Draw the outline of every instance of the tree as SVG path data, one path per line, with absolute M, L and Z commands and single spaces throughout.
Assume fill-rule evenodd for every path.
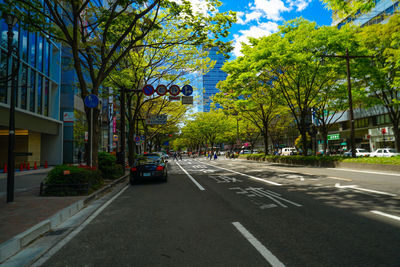
M 340 18 L 344 18 L 348 16 L 355 16 L 358 14 L 362 13 L 366 13 L 370 11 L 376 5 L 376 1 L 370 0 L 355 0 L 351 1 L 345 0 L 322 0 L 322 2 L 326 4 L 326 5 L 329 9 L 333 10 L 335 16 Z
M 372 64 L 370 59 L 364 60 L 364 65 L 360 64 L 360 68 L 359 77 L 365 81 L 366 85 L 363 89 L 365 96 L 365 100 L 370 106 L 378 104 L 383 106 L 388 112 L 393 127 L 393 131 L 395 138 L 396 150 L 400 150 L 400 60 L 400 15 L 395 15 L 390 18 L 389 23 L 379 24 L 363 27 L 358 34 L 358 40 L 371 55 L 373 55 Z
M 349 28 L 345 27 L 341 30 L 331 27 L 322 27 L 318 28 L 316 24 L 300 18 L 288 22 L 284 25 L 280 27 L 280 31 L 276 33 L 258 40 L 253 39 L 251 45 L 251 55 L 254 66 L 259 76 L 265 83 L 272 82 L 274 88 L 281 94 L 295 121 L 298 129 L 302 137 L 303 147 L 308 148 L 306 133 L 310 131 L 311 121 L 311 109 L 317 105 L 318 97 L 324 89 L 331 88 L 332 84 L 341 79 L 343 72 L 340 68 L 341 64 L 336 61 L 330 60 L 322 60 L 323 55 L 335 54 L 342 51 L 347 47 L 352 48 L 351 37 L 353 32 Z
M 103 1 L 94 1 L 90 0 L 76 1 L 54 0 L 13 0 L 13 7 L 17 10 L 25 10 L 29 7 L 30 14 L 19 13 L 27 23 L 31 23 L 32 27 L 49 38 L 61 43 L 71 49 L 74 67 L 79 83 L 80 95 L 83 99 L 90 94 L 98 95 L 103 82 L 119 63 L 130 51 L 141 49 L 144 45 L 142 41 L 153 29 L 161 28 L 166 19 L 158 19 L 159 11 L 164 9 L 169 18 L 179 19 L 180 23 L 176 29 L 186 29 L 191 31 L 190 42 L 195 45 L 203 43 L 207 46 L 220 45 L 222 51 L 227 52 L 230 48 L 222 42 L 216 40 L 220 37 L 227 37 L 228 29 L 233 21 L 232 13 L 219 13 L 217 7 L 221 4 L 216 0 L 207 0 L 209 9 L 205 14 L 193 12 L 189 2 L 184 2 L 180 4 L 163 0 L 144 1 L 140 0 L 125 0 L 107 1 L 107 5 L 103 5 Z M 98 109 L 93 110 L 93 135 L 93 140 L 89 140 L 93 145 L 93 153 L 94 165 L 97 166 L 97 155 L 99 136 Z M 44 17 L 48 23 L 38 23 L 28 18 Z M 86 116 L 89 124 L 91 123 L 90 109 L 85 107 Z M 149 43 L 145 46 L 162 47 L 166 43 Z M 1 3 L 0 10 L 9 9 L 8 4 Z M 175 45 L 176 41 L 168 44 Z

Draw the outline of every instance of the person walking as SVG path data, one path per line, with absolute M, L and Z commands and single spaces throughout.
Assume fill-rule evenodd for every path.
M 175 151 L 173 155 L 174 160 L 177 160 L 177 153 Z
M 216 160 L 218 158 L 217 153 L 215 150 L 214 155 L 214 160 Z
M 80 166 L 82 157 L 82 152 L 79 148 L 77 156 L 78 160 L 78 163 Z
M 180 152 L 178 152 L 178 156 L 181 161 L 182 161 L 182 156 Z

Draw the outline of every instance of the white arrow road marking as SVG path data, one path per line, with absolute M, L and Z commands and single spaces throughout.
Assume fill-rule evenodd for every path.
M 378 211 L 374 210 L 371 210 L 373 211 L 369 211 L 371 212 L 375 214 L 376 214 L 390 218 L 396 220 L 400 221 L 400 217 L 393 215 Z
M 239 222 L 232 222 L 232 223 L 236 228 L 250 243 L 267 261 L 268 263 L 274 267 L 284 267 L 285 265 L 275 256 L 259 241 Z
M 385 192 L 374 190 L 369 189 L 361 188 L 356 185 L 350 185 L 342 186 L 338 183 L 336 183 L 335 186 L 337 188 L 349 188 L 355 190 L 363 191 L 372 193 L 385 195 L 392 196 L 398 196 L 395 194 L 393 194 Z

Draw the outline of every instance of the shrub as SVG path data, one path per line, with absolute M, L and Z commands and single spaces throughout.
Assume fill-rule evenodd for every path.
M 115 156 L 105 152 L 99 152 L 98 155 L 99 170 L 100 170 L 102 175 L 104 179 L 116 179 L 122 176 L 124 172 L 123 166 L 118 164 L 116 164 L 116 158 Z
M 63 165 L 59 165 L 52 169 L 48 174 L 44 182 L 45 188 L 44 194 L 47 195 L 65 196 L 66 195 L 80 195 L 84 194 L 89 193 L 99 188 L 103 183 L 100 171 L 99 171 L 94 168 L 86 167 L 82 167 Z M 65 173 L 66 170 L 68 174 Z

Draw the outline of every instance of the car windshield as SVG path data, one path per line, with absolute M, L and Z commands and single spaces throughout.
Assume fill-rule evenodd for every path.
M 138 158 L 139 164 L 148 164 L 160 162 L 161 158 L 160 155 L 159 155 L 155 153 L 149 153 L 151 154 L 147 154 L 141 155 L 139 159 Z
M 390 153 L 397 153 L 397 150 L 393 149 L 388 149 L 387 151 Z
M 363 149 L 358 149 L 358 152 L 363 152 L 361 153 L 369 152 L 367 150 Z

